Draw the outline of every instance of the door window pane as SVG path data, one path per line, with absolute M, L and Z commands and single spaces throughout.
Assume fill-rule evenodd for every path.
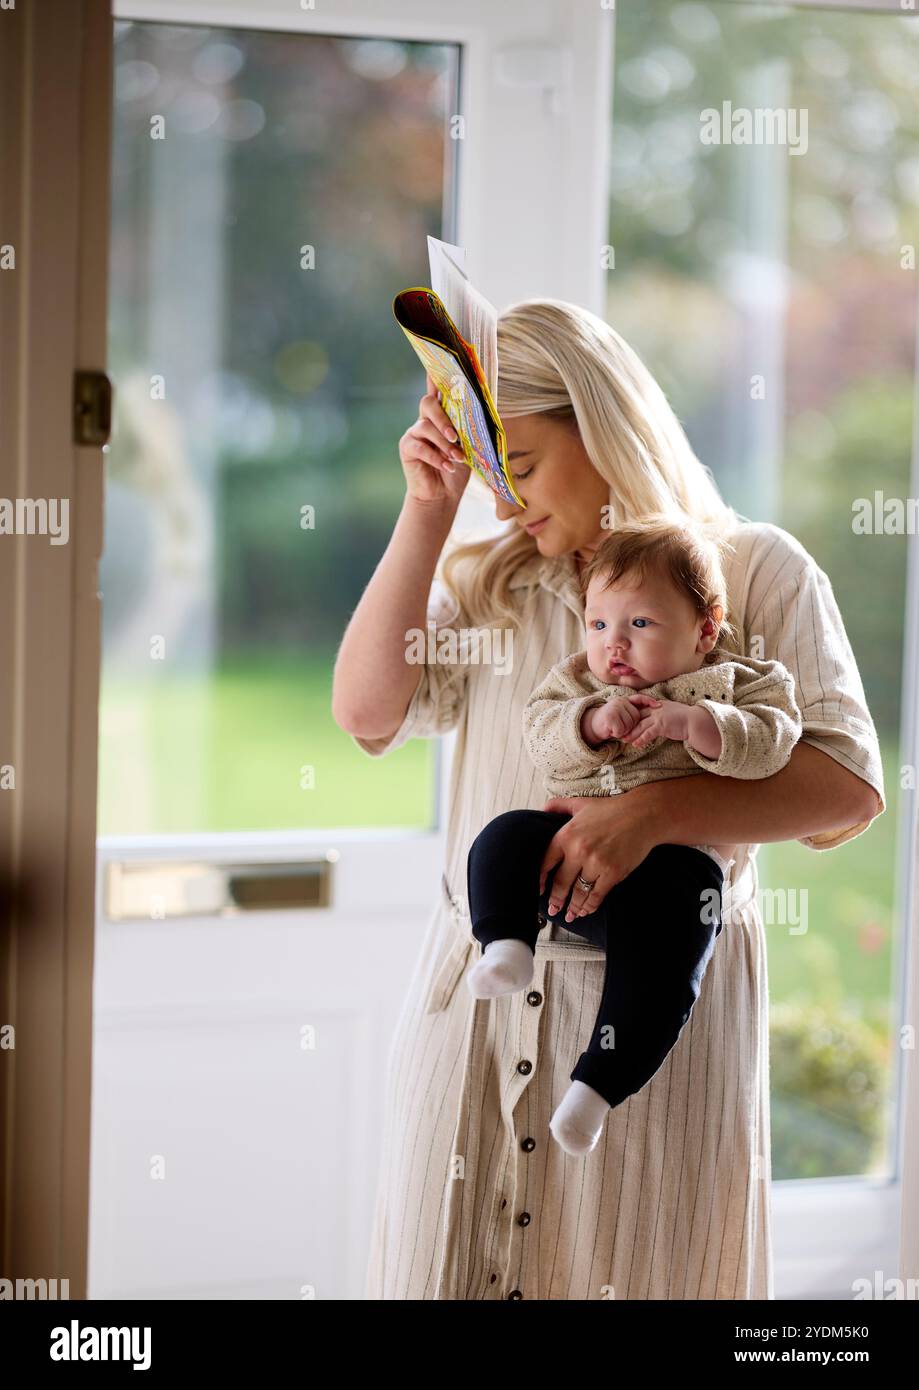
M 607 319 L 637 348 L 665 389 L 701 460 L 712 468 L 724 495 L 743 515 L 776 523 L 797 536 L 829 575 L 850 637 L 882 744 L 889 809 L 866 833 L 838 849 L 817 854 L 795 842 L 762 846 L 758 859 L 764 907 L 770 888 L 794 890 L 807 905 L 807 925 L 766 921 L 771 1012 L 772 1150 L 775 1179 L 887 1172 L 889 1164 L 899 985 L 892 981 L 907 535 L 855 535 L 852 502 L 877 490 L 900 500 L 909 496 L 916 334 L 915 248 L 919 242 L 919 162 L 916 155 L 919 37 L 915 22 L 896 14 L 778 8 L 769 4 L 634 2 L 617 6 L 610 235 L 616 263 L 609 276 Z M 785 143 L 703 143 L 702 111 L 722 113 L 729 100 L 733 110 L 798 112 Z
M 454 147 L 446 121 L 458 108 L 456 46 L 117 21 L 111 239 L 109 369 L 114 385 L 114 430 L 107 456 L 106 533 L 100 572 L 104 627 L 100 746 L 99 829 L 104 835 L 263 830 L 319 826 L 429 826 L 434 814 L 435 742 L 418 740 L 373 762 L 332 722 L 331 669 L 342 632 L 387 542 L 405 491 L 397 440 L 416 415 L 425 380 L 391 313 L 393 294 L 428 277 L 426 234 L 450 238 Z

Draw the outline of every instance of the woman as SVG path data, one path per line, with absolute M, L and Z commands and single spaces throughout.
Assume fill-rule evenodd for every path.
M 827 577 L 796 539 L 776 525 L 747 521 L 726 506 L 651 374 L 620 336 L 598 317 L 573 305 L 545 298 L 518 303 L 499 316 L 498 410 L 506 429 L 510 464 L 525 511 L 495 498 L 504 534 L 457 547 L 437 568 L 470 472 L 452 442 L 452 430 L 429 380 L 418 418 L 399 443 L 408 492 L 392 538 L 345 632 L 335 669 L 334 717 L 371 756 L 457 727 L 442 900 L 434 911 L 390 1052 L 384 1149 L 365 1296 L 386 1299 L 751 1299 L 772 1297 L 767 982 L 764 928 L 756 900 L 757 844 L 796 838 L 813 849 L 830 849 L 861 833 L 885 807 L 879 747 L 856 664 Z M 583 646 L 583 613 L 575 582 L 581 566 L 617 523 L 655 513 L 690 517 L 723 532 L 733 547 L 727 568 L 729 611 L 747 655 L 782 661 L 795 676 L 805 732 L 782 772 L 754 783 L 708 773 L 635 788 L 623 797 L 548 800 L 522 745 L 521 717 L 527 697 L 552 665 Z M 555 865 L 559 899 L 590 910 L 658 844 L 729 843 L 735 854 L 722 905 L 725 926 L 689 1023 L 652 1082 L 610 1113 L 598 1147 L 585 1159 L 566 1155 L 550 1137 L 549 1118 L 568 1086 L 570 1065 L 597 1010 L 605 970 L 601 952 L 559 924 L 542 927 L 530 990 L 479 1001 L 458 985 L 479 954 L 465 903 L 467 853 L 473 838 L 492 817 L 516 806 L 569 813 L 549 847 L 541 875 Z M 406 660 L 406 633 L 428 622 L 455 630 L 458 659 L 417 666 Z M 469 661 L 475 627 L 505 627 L 513 634 L 511 671 Z

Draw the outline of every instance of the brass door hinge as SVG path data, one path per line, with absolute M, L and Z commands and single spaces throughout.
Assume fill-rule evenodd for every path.
M 77 370 L 74 375 L 73 418 L 74 442 L 79 445 L 98 447 L 106 444 L 110 438 L 112 390 L 109 378 L 102 371 Z

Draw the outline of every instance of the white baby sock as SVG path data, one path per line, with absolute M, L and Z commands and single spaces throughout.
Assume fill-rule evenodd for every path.
M 467 975 L 467 986 L 475 998 L 489 998 L 514 992 L 525 987 L 532 980 L 534 964 L 534 953 L 526 942 L 514 938 L 497 940 L 487 944 L 482 957 Z
M 606 1115 L 610 1108 L 608 1102 L 586 1083 L 574 1080 L 550 1120 L 550 1130 L 561 1147 L 570 1154 L 581 1155 L 588 1153 L 594 1148 L 601 1134 Z

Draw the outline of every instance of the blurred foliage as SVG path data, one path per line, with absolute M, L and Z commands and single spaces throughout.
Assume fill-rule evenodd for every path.
M 882 1163 L 889 1064 L 887 1049 L 867 1024 L 854 1013 L 813 1004 L 783 1003 L 772 1006 L 770 1024 L 772 1179 L 841 1176 L 871 1173 Z
M 338 640 L 388 540 L 405 491 L 397 441 L 416 414 L 424 376 L 391 311 L 396 292 L 429 279 L 426 235 L 442 236 L 452 180 L 453 142 L 447 138 L 447 114 L 456 109 L 457 46 L 118 21 L 117 26 L 112 202 L 110 369 L 116 385 L 114 432 L 107 466 L 112 498 L 100 576 L 109 659 L 116 659 L 126 595 L 138 606 L 138 558 L 155 550 L 160 568 L 147 566 L 146 593 L 164 588 L 163 560 L 175 567 L 185 544 L 176 497 L 186 497 L 199 550 L 212 535 L 215 553 L 187 606 L 194 618 L 206 613 L 213 642 L 228 654 L 279 645 L 292 652 Z M 161 374 L 166 397 L 149 408 L 149 381 Z M 166 139 L 150 139 L 150 120 L 164 118 Z M 300 527 L 302 506 L 315 507 L 315 527 Z M 179 653 L 193 667 L 195 632 Z
M 904 498 L 908 493 L 908 473 L 904 465 L 904 441 L 910 438 L 913 416 L 913 388 L 910 379 L 867 376 L 838 391 L 819 419 L 798 417 L 799 430 L 791 430 L 786 465 L 789 475 L 797 479 L 796 488 L 786 493 L 783 521 L 832 578 L 834 592 L 858 661 L 870 709 L 880 731 L 897 732 L 900 718 L 908 535 L 852 533 L 853 500 L 867 497 L 873 506 L 876 489 L 886 498 Z M 820 441 L 832 439 L 832 444 L 823 448 Z
M 916 330 L 916 272 L 901 265 L 902 247 L 919 243 L 919 24 L 907 15 L 816 11 L 771 5 L 648 1 L 617 6 L 610 233 L 616 264 L 609 277 L 608 319 L 633 343 L 663 385 L 701 459 L 711 467 L 726 497 L 744 514 L 777 523 L 797 536 L 831 577 L 879 732 L 896 736 L 899 726 L 906 536 L 856 537 L 851 530 L 852 502 L 879 489 L 901 499 L 909 493 Z M 804 110 L 808 119 L 806 153 L 735 144 L 704 145 L 699 138 L 700 110 L 743 107 Z M 750 376 L 766 373 L 766 400 L 750 400 Z M 777 362 L 782 382 L 768 375 Z

